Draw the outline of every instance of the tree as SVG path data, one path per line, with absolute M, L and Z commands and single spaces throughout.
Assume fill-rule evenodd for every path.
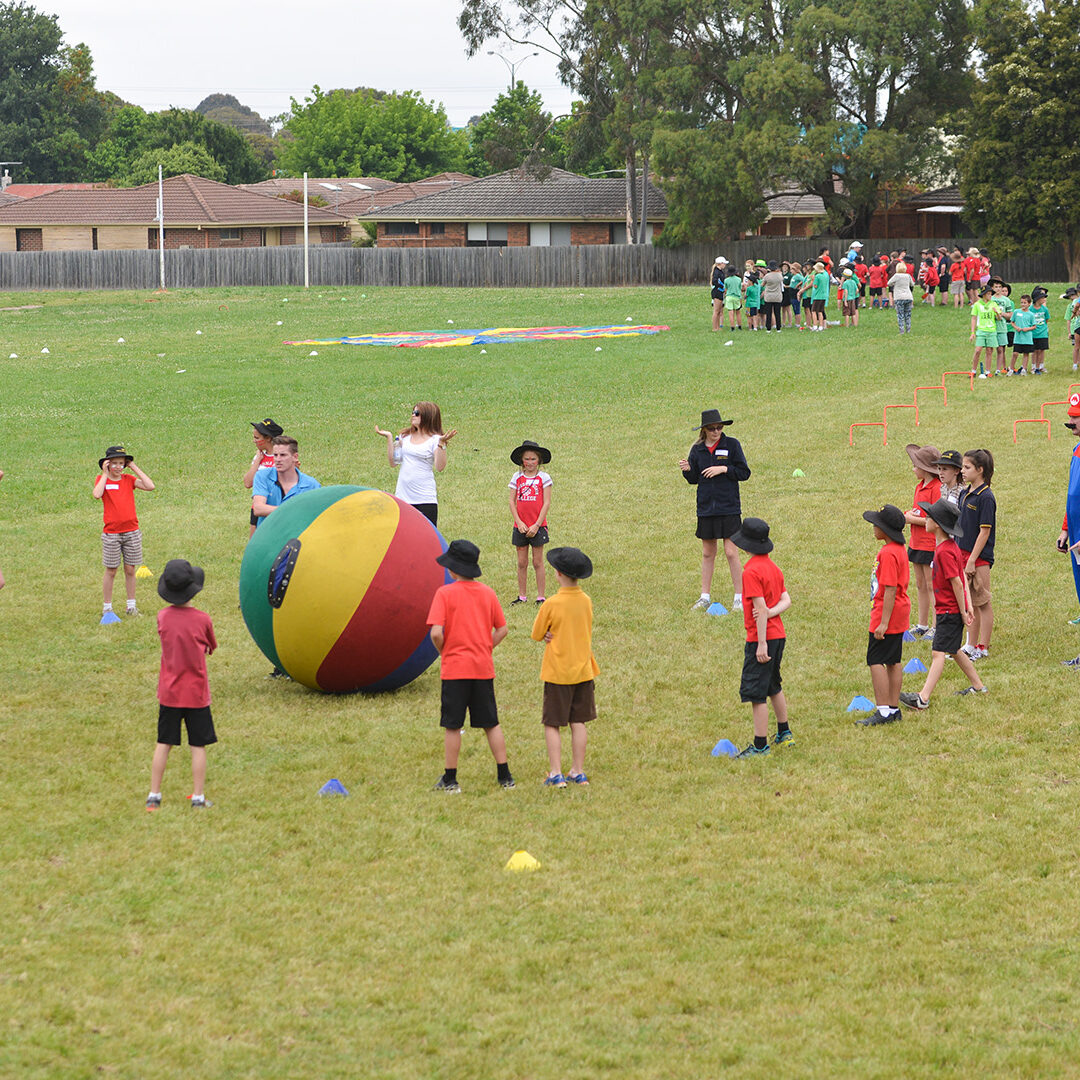
M 317 85 L 302 104 L 293 99 L 279 140 L 278 167 L 296 176 L 303 172 L 325 177 L 374 176 L 401 182 L 413 181 L 443 171 L 463 169 L 468 148 L 465 135 L 450 129 L 443 106 L 426 102 L 415 92 L 379 94 L 370 90 L 335 90 L 324 94 Z
M 1005 255 L 1023 251 L 1046 251 L 1062 243 L 1071 280 L 1080 279 L 1080 116 L 1075 105 L 1080 93 L 1080 42 L 1076 30 L 1080 4 L 1075 0 L 1046 0 L 1039 9 L 1031 9 L 1018 0 L 990 5 L 983 0 L 976 12 L 977 42 L 983 61 L 961 161 L 961 191 L 968 209 L 966 216 L 981 223 L 990 248 Z
M 233 127 L 245 134 L 258 134 L 269 137 L 273 134 L 270 124 L 251 108 L 242 104 L 235 96 L 228 94 L 212 94 L 205 98 L 193 110 L 208 118 L 228 126 Z
M 468 132 L 470 144 L 467 171 L 478 176 L 513 168 L 527 161 L 530 168 L 565 167 L 565 147 L 560 138 L 560 130 L 550 113 L 545 111 L 539 93 L 530 91 L 522 81 L 518 81 L 511 91 L 499 95 L 491 109 L 469 123 Z
M 159 164 L 165 177 L 186 173 L 225 183 L 226 171 L 206 148 L 189 141 L 164 148 L 144 151 L 128 167 L 125 176 L 125 186 L 136 186 L 157 181 Z
M 105 119 L 104 97 L 95 90 L 90 51 L 82 44 L 69 48 L 63 45 L 63 35 L 55 16 L 41 14 L 26 4 L 0 3 L 0 157 L 20 161 L 19 178 L 29 181 L 56 181 L 82 179 L 83 164 L 88 148 L 99 135 Z

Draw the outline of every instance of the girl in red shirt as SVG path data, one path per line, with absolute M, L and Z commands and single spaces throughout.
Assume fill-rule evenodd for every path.
M 908 558 L 913 567 L 917 590 L 918 622 L 911 632 L 917 637 L 933 638 L 933 619 L 929 612 L 933 594 L 932 567 L 936 540 L 925 528 L 925 513 L 920 508 L 920 502 L 934 504 L 940 499 L 941 483 L 936 463 L 940 456 L 936 446 L 909 444 L 905 449 L 911 461 L 913 471 L 917 479 L 912 510 L 905 514 L 905 521 L 910 526 Z

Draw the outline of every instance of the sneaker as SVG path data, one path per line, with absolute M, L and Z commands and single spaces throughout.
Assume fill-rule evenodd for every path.
M 588 777 L 583 773 L 575 774 L 571 773 L 566 775 L 566 780 L 575 784 L 582 786 L 588 786 L 589 782 Z
M 733 599 L 731 610 L 734 611 L 743 611 L 743 605 L 741 596 Z
M 286 672 L 276 666 L 268 675 L 267 678 L 283 678 L 291 681 L 291 677 Z
M 560 773 L 547 775 L 543 782 L 544 786 L 550 786 L 558 788 L 565 788 L 567 784 L 566 778 Z
M 984 694 L 988 692 L 988 688 L 984 686 L 981 688 L 976 688 L 973 686 L 968 686 L 968 687 L 955 692 L 955 696 L 967 696 L 980 694 Z
M 884 716 L 876 709 L 864 718 L 855 721 L 855 723 L 861 726 L 877 726 L 892 723 L 902 719 L 902 712 L 898 707 Z
M 1068 625 L 1074 625 L 1072 626 L 1080 625 L 1080 616 L 1077 617 L 1068 621 Z
M 1075 372 L 1078 370 L 1078 365 L 1077 363 L 1073 363 L 1072 367 L 1072 371 Z
M 1062 662 L 1062 666 L 1075 670 L 1080 670 L 1080 654 L 1076 658 Z
M 703 597 L 697 600 L 691 607 L 690 611 L 707 609 L 711 604 L 711 600 Z
M 209 799 L 202 797 L 197 799 L 189 795 L 190 805 L 191 809 L 204 809 L 212 807 L 213 803 Z
M 528 598 L 519 596 L 512 600 L 510 606 L 514 606 L 526 603 Z
M 976 655 L 979 651 L 977 647 L 970 644 L 966 644 L 959 650 L 971 659 L 975 659 Z
M 1025 368 L 1021 368 L 1019 372 L 1020 376 L 1027 376 L 1028 372 Z
M 133 617 L 140 617 L 142 613 L 135 607 L 130 607 L 126 609 L 126 616 Z
M 512 789 L 516 787 L 515 781 L 511 775 L 505 779 L 499 781 L 500 787 L 504 789 Z
M 929 627 L 919 624 L 912 628 L 911 632 L 914 637 L 922 639 L 927 634 Z
M 929 708 L 930 703 L 922 699 L 919 693 L 902 692 L 899 696 L 901 703 L 907 706 L 921 711 Z
M 542 606 L 545 602 L 546 598 L 537 598 L 535 602 L 537 606 Z
M 148 812 L 152 812 L 160 809 L 162 801 L 161 795 L 148 795 L 146 802 L 145 807 Z
M 439 780 L 432 790 L 450 794 L 457 793 L 461 793 L 462 790 L 460 785 L 456 780 L 447 782 L 443 776 Z
M 771 746 L 777 748 L 794 746 L 795 738 L 792 731 L 789 729 L 781 733 L 777 733 L 771 740 Z
M 770 748 L 767 744 L 764 748 L 759 748 L 752 743 L 738 754 L 736 758 L 745 758 L 755 756 L 765 755 L 770 752 Z

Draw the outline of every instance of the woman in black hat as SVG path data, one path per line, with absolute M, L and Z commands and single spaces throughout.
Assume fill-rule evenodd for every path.
M 707 609 L 711 602 L 711 587 L 719 540 L 723 539 L 734 591 L 733 610 L 742 610 L 741 584 L 742 571 L 737 549 L 730 539 L 741 526 L 741 507 L 738 484 L 750 478 L 751 473 L 739 442 L 724 435 L 723 429 L 733 421 L 723 419 L 719 410 L 709 409 L 702 412 L 700 425 L 692 430 L 699 430 L 698 438 L 685 459 L 680 460 L 679 465 L 688 483 L 697 486 L 697 536 L 703 543 L 701 596 L 692 606 L 691 610 Z

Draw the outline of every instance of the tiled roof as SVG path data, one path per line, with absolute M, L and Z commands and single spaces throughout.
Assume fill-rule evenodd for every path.
M 32 198 L 44 193 L 60 190 L 89 190 L 99 186 L 104 187 L 104 184 L 98 185 L 88 182 L 65 182 L 61 183 L 22 184 L 18 183 L 10 184 L 4 192 L 23 198 Z
M 820 216 L 825 213 L 825 204 L 819 195 L 793 194 L 778 194 L 765 197 L 770 216 L 807 216 L 811 217 Z
M 909 195 L 901 200 L 903 207 L 915 209 L 943 204 L 949 204 L 963 206 L 964 201 L 957 186 L 950 186 L 926 191 L 913 195 Z
M 406 218 L 412 220 L 504 220 L 529 219 L 623 221 L 626 216 L 626 190 L 623 178 L 590 178 L 559 169 L 552 169 L 547 177 L 540 179 L 521 169 L 511 169 L 446 191 L 358 215 L 374 220 Z M 662 192 L 649 183 L 649 220 L 667 219 L 667 204 Z
M 338 209 L 352 216 L 360 216 L 375 210 L 445 191 L 458 186 L 474 182 L 476 178 L 466 174 L 451 172 L 445 172 L 417 181 L 406 183 L 394 184 L 378 192 L 340 203 Z
M 393 182 L 375 177 L 341 178 L 314 178 L 308 177 L 309 195 L 318 195 L 333 207 L 360 197 L 367 196 L 396 186 Z M 275 177 L 258 183 L 237 185 L 239 189 L 276 197 L 303 190 L 303 178 Z
M 165 222 L 167 226 L 196 225 L 295 225 L 303 222 L 303 205 L 248 191 L 188 174 L 164 180 Z M 38 226 L 43 225 L 152 225 L 156 216 L 157 182 L 133 188 L 53 191 L 0 208 L 0 225 Z M 309 207 L 309 222 L 316 224 L 342 223 L 345 218 L 324 208 Z
M 0 206 L 3 206 L 23 201 L 18 195 L 10 194 L 6 191 L 0 192 Z

